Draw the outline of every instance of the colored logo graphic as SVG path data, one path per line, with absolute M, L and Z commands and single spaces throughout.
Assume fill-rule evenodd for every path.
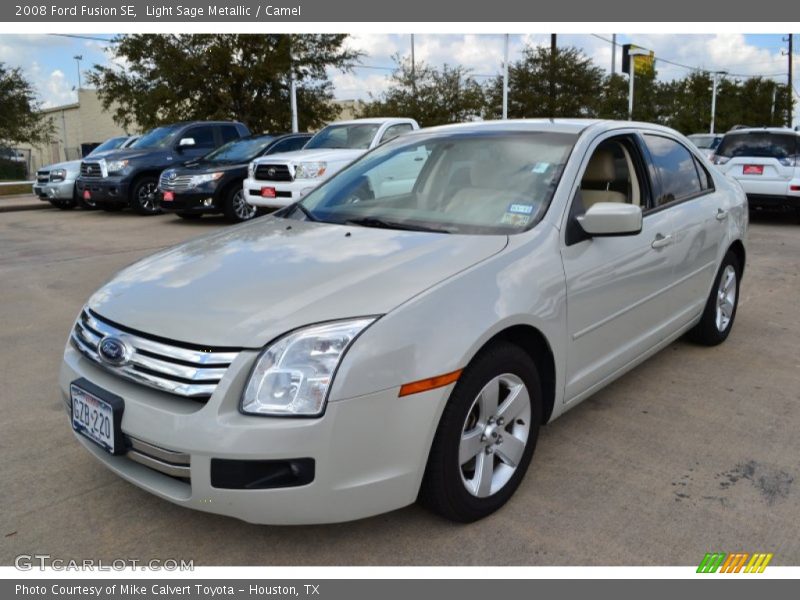
M 763 573 L 769 563 L 773 557 L 773 553 L 732 553 L 728 554 L 719 552 L 720 553 L 706 553 L 703 559 L 697 569 L 696 573 Z

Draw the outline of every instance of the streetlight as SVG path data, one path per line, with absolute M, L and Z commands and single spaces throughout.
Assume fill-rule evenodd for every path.
M 729 73 L 726 71 L 717 71 L 713 73 L 712 96 L 711 112 L 710 131 L 712 135 L 715 131 L 715 121 L 716 105 L 716 101 L 718 82 L 718 77 L 721 75 L 726 75 Z
M 508 118 L 508 80 L 509 72 L 508 68 L 509 52 L 509 34 L 505 34 L 504 43 L 503 77 L 502 113 L 502 119 L 505 120 Z
M 81 75 L 80 64 L 83 59 L 83 55 L 76 55 L 73 57 L 75 61 L 76 59 L 77 64 L 78 84 L 78 91 L 80 91 L 81 87 Z
M 635 56 L 648 56 L 650 55 L 649 51 L 639 48 L 631 48 L 628 50 L 629 62 L 629 88 L 628 111 L 628 120 L 632 120 L 633 114 L 634 82 L 635 68 Z

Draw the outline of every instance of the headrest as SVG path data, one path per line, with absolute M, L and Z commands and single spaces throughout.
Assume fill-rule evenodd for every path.
M 589 162 L 583 177 L 583 181 L 597 183 L 606 183 L 614 180 L 616 176 L 615 171 L 615 162 L 611 150 L 599 149 L 594 152 Z

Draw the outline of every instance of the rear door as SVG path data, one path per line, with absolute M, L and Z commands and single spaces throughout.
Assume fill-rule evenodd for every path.
M 798 157 L 798 137 L 792 133 L 785 133 L 766 131 L 729 132 L 725 137 L 716 152 L 718 167 L 724 172 L 739 180 L 746 192 L 753 195 L 787 196 L 789 189 L 789 182 L 793 178 Z

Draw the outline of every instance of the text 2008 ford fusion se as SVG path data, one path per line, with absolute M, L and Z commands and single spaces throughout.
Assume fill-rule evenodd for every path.
M 281 212 L 176 247 L 128 267 L 92 296 L 76 320 L 65 354 L 59 382 L 77 439 L 101 462 L 128 481 L 174 503 L 259 523 L 292 524 L 346 521 L 396 509 L 418 500 L 449 519 L 473 522 L 507 503 L 528 469 L 541 427 L 685 333 L 706 346 L 724 342 L 732 329 L 744 264 L 748 204 L 740 186 L 714 169 L 687 139 L 671 130 L 649 124 L 600 121 L 509 121 L 449 126 L 418 131 L 381 145 Z

